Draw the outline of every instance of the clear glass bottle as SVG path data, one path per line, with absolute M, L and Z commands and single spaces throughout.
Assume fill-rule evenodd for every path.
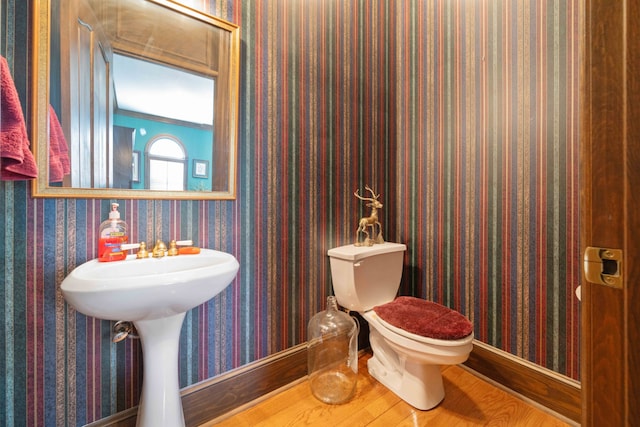
M 313 316 L 308 324 L 308 371 L 310 384 L 313 395 L 321 401 L 331 404 L 338 404 L 346 402 L 352 398 L 356 390 L 358 362 L 357 356 L 358 336 L 359 326 L 354 318 L 339 310 L 334 296 L 328 296 L 327 301 L 327 309 Z

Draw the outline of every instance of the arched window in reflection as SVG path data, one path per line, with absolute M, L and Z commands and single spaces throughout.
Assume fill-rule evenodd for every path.
M 146 152 L 148 176 L 147 187 L 152 190 L 185 190 L 187 155 L 186 151 L 182 143 L 173 136 L 163 135 L 151 140 L 148 144 Z

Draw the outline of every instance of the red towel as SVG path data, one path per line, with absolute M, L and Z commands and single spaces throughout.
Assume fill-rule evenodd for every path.
M 68 147 L 62 127 L 52 106 L 49 106 L 49 182 L 61 182 L 64 176 L 70 174 L 70 162 L 68 154 Z
M 0 180 L 23 180 L 37 178 L 38 170 L 34 158 L 31 152 L 24 118 L 17 91 L 10 72 L 8 64 L 5 58 L 0 55 Z

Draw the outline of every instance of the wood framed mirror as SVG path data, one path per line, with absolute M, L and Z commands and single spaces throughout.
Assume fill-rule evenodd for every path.
M 32 0 L 34 6 L 33 35 L 32 143 L 40 174 L 32 186 L 34 197 L 166 199 L 236 199 L 237 130 L 240 37 L 238 26 L 171 0 Z

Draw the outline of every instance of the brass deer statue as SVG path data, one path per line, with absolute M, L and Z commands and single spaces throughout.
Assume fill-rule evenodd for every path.
M 371 207 L 371 212 L 369 216 L 360 219 L 358 228 L 356 232 L 356 237 L 355 246 L 372 246 L 377 243 L 385 243 L 382 234 L 382 226 L 378 219 L 378 209 L 382 209 L 383 205 L 378 199 L 381 194 L 376 194 L 369 186 L 365 186 L 366 190 L 371 193 L 372 197 L 364 197 L 360 196 L 358 188 L 353 194 L 360 200 L 367 202 L 366 207 Z M 364 240 L 360 240 L 360 233 L 364 234 Z M 371 236 L 366 228 L 371 227 Z

